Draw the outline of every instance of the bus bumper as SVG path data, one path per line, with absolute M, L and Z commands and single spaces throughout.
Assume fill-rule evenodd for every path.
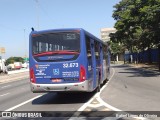
M 92 88 L 90 83 L 92 83 L 88 80 L 83 81 L 85 82 L 73 83 L 57 84 L 41 84 L 31 83 L 31 91 L 34 93 L 41 92 L 39 93 L 44 92 L 55 92 L 53 91 L 58 92 L 66 92 L 64 91 L 77 92 L 75 91 L 79 92 L 77 91 L 82 92 L 90 92 L 94 90 L 90 88 Z

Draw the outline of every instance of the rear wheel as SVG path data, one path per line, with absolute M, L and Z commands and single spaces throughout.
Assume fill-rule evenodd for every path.
M 100 83 L 100 77 L 99 77 L 97 89 L 97 92 L 100 92 L 101 85 L 100 87 L 101 84 Z
M 106 78 L 103 83 L 104 86 L 106 84 L 108 80 Z

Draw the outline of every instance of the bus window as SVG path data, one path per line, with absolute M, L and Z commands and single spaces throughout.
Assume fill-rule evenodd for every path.
M 32 51 L 33 55 L 37 61 L 45 61 L 48 59 L 43 57 L 47 56 L 45 57 L 49 56 L 64 55 L 70 55 L 74 56 L 72 58 L 75 59 L 77 58 L 80 51 L 80 37 L 79 33 L 69 32 L 62 32 L 60 33 L 51 33 L 41 34 L 36 36 L 32 36 Z M 56 59 L 56 61 L 61 60 L 68 60 L 60 57 L 58 58 L 60 59 Z M 70 58 L 71 61 L 71 58 L 71 57 L 67 57 L 65 58 Z M 43 59 L 40 59 L 41 58 Z
M 107 47 L 105 46 L 103 46 L 102 50 L 103 48 L 103 60 L 107 61 L 106 62 L 106 66 L 108 63 L 108 54 Z
M 88 66 L 92 66 L 91 52 L 90 42 L 90 38 L 86 36 L 86 50 L 88 62 Z
M 100 60 L 100 55 L 99 46 L 98 42 L 95 42 L 94 46 L 95 44 L 95 52 L 96 60 Z
M 90 59 L 91 59 L 91 51 L 90 44 L 90 40 L 87 36 L 86 38 L 86 44 L 87 54 L 87 58 Z

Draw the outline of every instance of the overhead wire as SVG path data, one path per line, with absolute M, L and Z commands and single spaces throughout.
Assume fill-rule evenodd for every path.
M 38 0 L 34 0 L 38 5 L 38 6 L 41 10 L 52 23 L 54 21 L 55 22 L 51 16 L 50 18 L 50 15 L 48 13 L 40 3 Z

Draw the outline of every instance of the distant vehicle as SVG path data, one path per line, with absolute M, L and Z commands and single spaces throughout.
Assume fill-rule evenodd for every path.
M 100 91 L 100 85 L 105 82 L 109 79 L 110 69 L 110 57 L 108 48 L 108 45 L 88 32 L 83 29 L 55 29 L 57 30 L 36 31 L 32 31 L 30 35 L 29 46 L 30 73 L 30 77 L 31 91 L 35 93 L 36 92 L 53 92 L 51 91 L 59 92 L 63 91 L 70 92 L 77 92 L 91 92 L 95 90 Z
M 7 67 L 7 71 L 11 71 L 12 69 L 13 68 L 9 65 L 7 66 L 5 67 Z
M 14 62 L 14 69 L 21 69 L 22 67 L 22 62 Z
M 29 63 L 28 62 L 24 62 L 22 65 L 22 68 L 28 68 L 29 67 Z
M 14 70 L 15 69 L 14 64 L 10 64 L 9 63 L 8 68 L 10 68 L 10 70 Z
M 6 73 L 7 71 L 7 69 L 5 65 L 5 59 L 0 59 L 0 73 L 3 73 L 1 72 Z

